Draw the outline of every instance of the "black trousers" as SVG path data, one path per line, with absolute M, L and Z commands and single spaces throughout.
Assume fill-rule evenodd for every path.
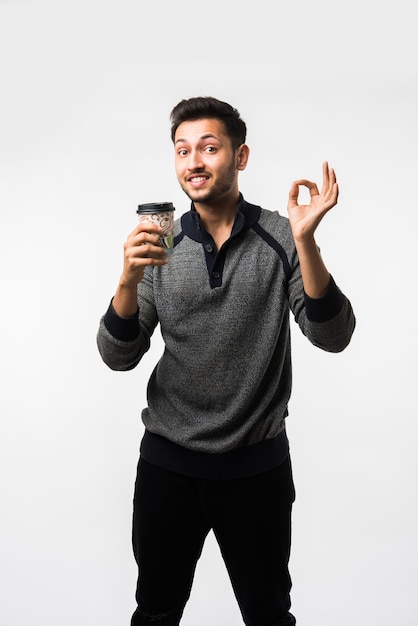
M 295 496 L 290 457 L 273 470 L 250 477 L 228 480 L 208 480 L 189 477 L 167 471 L 140 459 L 135 487 L 133 523 L 133 548 L 138 567 L 138 580 L 136 597 L 138 606 L 132 618 L 131 626 L 178 626 L 190 593 L 196 565 L 208 533 L 212 528 L 220 549 L 246 626 L 284 626 L 296 624 L 295 618 L 289 613 L 291 581 L 288 569 L 291 534 L 291 509 Z

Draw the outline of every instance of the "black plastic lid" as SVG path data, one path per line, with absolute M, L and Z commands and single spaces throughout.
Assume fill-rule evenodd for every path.
M 171 202 L 163 202 L 161 203 L 153 203 L 139 204 L 136 213 L 138 214 L 161 213 L 175 210 L 175 208 Z

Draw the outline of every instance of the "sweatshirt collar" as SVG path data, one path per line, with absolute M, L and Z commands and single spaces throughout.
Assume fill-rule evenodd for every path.
M 235 237 L 248 229 L 258 221 L 261 211 L 261 207 L 249 203 L 245 201 L 241 193 L 238 201 L 235 220 L 230 237 Z M 181 222 L 183 233 L 192 239 L 198 242 L 202 242 L 202 229 L 204 229 L 200 216 L 192 201 L 190 211 L 182 215 Z

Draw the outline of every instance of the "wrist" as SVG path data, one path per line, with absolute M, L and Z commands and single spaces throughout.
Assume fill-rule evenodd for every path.
M 128 318 L 136 314 L 138 308 L 137 295 L 137 283 L 126 283 L 121 278 L 112 302 L 113 307 L 117 315 L 122 318 Z
M 309 256 L 318 254 L 318 247 L 314 238 L 313 234 L 311 235 L 306 235 L 298 238 L 294 237 L 295 246 L 299 257 L 302 255 L 305 256 Z
M 136 291 L 137 285 L 142 281 L 144 274 L 144 267 L 140 268 L 130 272 L 123 272 L 119 280 L 119 285 L 118 285 L 121 289 L 132 290 Z
M 305 294 L 314 299 L 322 298 L 327 291 L 330 279 L 330 275 L 324 263 L 317 245 L 313 237 L 313 235 L 294 242 L 298 256 Z

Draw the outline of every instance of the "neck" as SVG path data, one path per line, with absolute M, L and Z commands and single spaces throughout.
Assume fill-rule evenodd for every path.
M 194 202 L 194 207 L 199 214 L 205 228 L 215 227 L 218 225 L 232 225 L 235 219 L 236 211 L 240 196 L 238 191 L 237 193 L 230 197 L 223 197 L 218 199 L 214 202 L 208 203 L 204 203 Z
M 225 241 L 229 238 L 235 219 L 237 206 L 239 201 L 239 194 L 233 199 L 224 200 L 223 202 L 211 204 L 199 203 L 194 203 L 195 209 L 199 214 L 202 223 L 207 232 L 211 235 L 219 249 Z

